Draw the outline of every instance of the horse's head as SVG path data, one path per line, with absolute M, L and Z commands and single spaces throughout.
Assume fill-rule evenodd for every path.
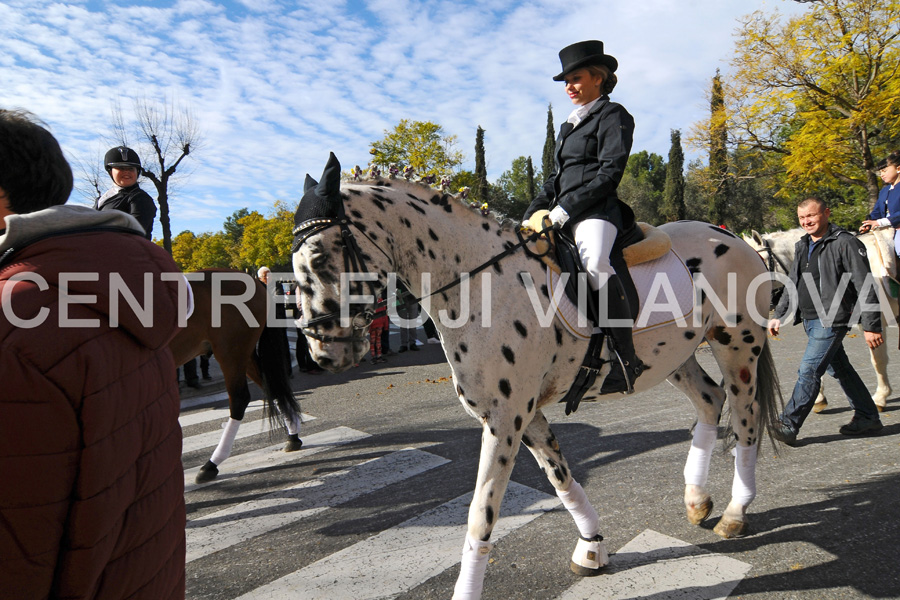
M 294 218 L 293 267 L 298 283 L 298 303 L 303 313 L 304 324 L 302 331 L 308 339 L 311 355 L 322 367 L 337 373 L 357 363 L 369 349 L 368 330 L 374 310 L 374 297 L 383 285 L 377 281 L 365 283 L 359 280 L 370 276 L 367 268 L 371 261 L 371 242 L 363 233 L 364 229 L 347 218 L 340 188 L 341 166 L 332 153 L 319 182 L 307 175 L 304 192 Z

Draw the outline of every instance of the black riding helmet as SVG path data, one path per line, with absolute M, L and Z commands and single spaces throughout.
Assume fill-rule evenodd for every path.
M 142 170 L 141 161 L 137 153 L 133 150 L 125 146 L 118 146 L 109 150 L 104 157 L 104 165 L 107 172 L 111 174 L 112 167 L 135 167 L 139 176 Z

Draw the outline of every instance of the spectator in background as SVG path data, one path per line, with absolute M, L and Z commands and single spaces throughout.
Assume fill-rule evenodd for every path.
M 177 331 L 178 282 L 161 278 L 181 273 L 166 251 L 144 239 L 146 231 L 129 213 L 65 205 L 73 184 L 72 172 L 55 138 L 27 112 L 0 109 L 0 294 L 4 299 L 0 312 L 0 504 L 0 594 L 5 598 L 89 598 L 99 600 L 182 600 L 185 595 L 185 510 L 181 453 L 180 403 L 173 360 L 168 344 Z M 137 299 L 151 298 L 149 313 L 136 312 L 124 298 L 110 293 L 113 274 Z M 63 274 L 85 275 L 63 281 Z M 109 315 L 118 308 L 116 325 Z

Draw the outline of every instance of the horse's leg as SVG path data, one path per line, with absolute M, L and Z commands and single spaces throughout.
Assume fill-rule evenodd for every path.
M 218 468 L 230 455 L 235 438 L 247 407 L 252 400 L 246 378 L 246 363 L 234 360 L 232 355 L 228 352 L 219 352 L 223 358 L 219 363 L 222 370 L 229 398 L 229 407 L 230 417 L 226 425 L 219 442 L 210 459 L 202 466 L 195 479 L 196 483 L 203 483 L 213 480 L 218 474 Z
M 692 443 L 684 469 L 685 487 L 684 499 L 688 520 L 693 524 L 701 524 L 709 515 L 714 505 L 706 488 L 711 457 L 717 438 L 717 427 L 726 395 L 724 390 L 709 377 L 693 355 L 668 378 L 669 382 L 685 394 L 692 402 L 697 412 L 697 422 L 694 428 Z
M 821 412 L 827 408 L 828 404 L 825 392 L 825 377 L 823 376 L 820 381 L 820 386 L 818 395 L 813 406 L 812 412 L 817 413 Z
M 287 415 L 282 414 L 284 425 L 287 431 L 287 440 L 282 451 L 289 452 L 297 451 L 302 448 L 303 443 L 299 436 L 302 424 L 301 416 L 299 410 Z M 267 402 L 269 401 L 268 394 L 272 393 L 271 389 L 267 389 L 263 379 L 263 375 L 256 359 L 247 361 L 247 376 L 259 386 L 267 395 Z M 278 410 L 278 404 L 277 400 L 269 405 Z M 290 386 L 285 379 L 284 385 Z M 255 350 L 253 356 L 258 357 Z M 260 356 L 258 360 L 264 360 Z M 292 394 L 292 390 L 288 393 Z M 267 360 L 272 360 L 271 357 Z
M 887 367 L 889 360 L 888 356 L 887 327 L 882 327 L 882 334 L 884 338 L 884 343 L 874 349 L 870 348 L 870 359 L 873 367 L 876 373 L 877 381 L 877 388 L 875 394 L 873 394 L 873 399 L 879 411 L 883 411 L 886 406 L 886 402 L 892 393 L 892 389 L 889 382 Z M 860 331 L 862 331 L 862 326 L 860 325 Z
M 489 553 L 493 546 L 489 541 L 494 526 L 499 516 L 499 509 L 508 484 L 522 435 L 523 416 L 494 418 L 490 415 L 482 416 L 483 429 L 477 481 L 468 516 L 468 528 L 462 555 L 460 572 L 454 588 L 453 600 L 477 600 L 481 595 Z M 494 412 L 499 415 L 506 413 L 502 408 Z
M 609 562 L 607 549 L 602 537 L 599 533 L 599 516 L 589 501 L 581 485 L 572 477 L 566 461 L 560 450 L 559 445 L 544 415 L 539 409 L 523 435 L 522 442 L 534 456 L 542 470 L 556 490 L 557 494 L 575 521 L 580 535 L 570 563 L 571 571 L 582 576 L 591 576 L 599 574 L 604 566 Z

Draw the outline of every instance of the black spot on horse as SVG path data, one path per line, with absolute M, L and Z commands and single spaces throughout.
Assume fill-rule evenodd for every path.
M 535 399 L 531 398 L 528 403 L 527 408 L 527 413 L 531 413 L 534 407 Z
M 708 385 L 714 387 L 718 387 L 717 383 L 707 374 L 703 374 L 703 381 Z
M 511 436 L 508 436 L 506 442 L 507 440 L 507 445 L 511 447 L 513 444 L 513 440 Z
M 517 415 L 514 420 L 514 426 L 516 431 L 522 430 L 521 429 L 523 424 L 523 420 L 522 417 Z
M 499 381 L 498 385 L 499 391 L 505 396 L 503 397 L 509 398 L 511 394 L 511 386 L 509 380 L 504 378 Z
M 499 262 L 494 262 L 496 263 L 493 263 L 492 267 L 498 274 L 502 274 L 502 268 Z
M 666 344 L 666 342 L 664 341 L 660 342 L 658 342 L 657 346 L 665 346 Z
M 675 373 L 673 376 L 675 380 L 675 381 L 680 382 L 682 378 L 681 374 Z
M 509 461 L 508 461 L 507 457 L 503 456 L 499 457 L 498 461 L 501 465 L 505 466 L 507 465 Z
M 402 224 L 406 226 L 408 228 L 412 228 L 411 223 L 409 220 L 404 217 L 402 217 L 400 218 L 401 224 Z
M 435 241 L 439 241 L 439 239 L 435 232 L 431 229 L 429 227 L 428 232 L 430 238 Z
M 457 265 L 461 263 L 461 258 L 458 256 L 460 255 L 455 255 L 454 259 Z
M 709 404 L 713 404 L 713 400 L 711 396 L 707 393 L 703 392 L 701 395 L 701 397 L 705 402 Z
M 426 211 L 412 202 L 407 202 L 407 204 L 411 207 L 417 212 L 423 215 L 427 215 Z
M 751 344 L 755 341 L 755 337 L 752 335 L 748 335 L 742 338 L 743 343 Z
M 494 512 L 492 507 L 488 506 L 485 510 L 485 516 L 486 522 L 489 526 L 493 524 L 494 516 Z M 486 541 L 488 540 L 483 540 Z
M 715 255 L 717 258 L 720 257 L 726 253 L 730 248 L 728 245 L 724 244 L 719 244 L 714 250 Z
M 689 340 L 694 339 L 692 338 L 696 337 L 696 332 L 692 331 L 687 331 L 684 333 L 684 337 Z
M 554 325 L 555 335 L 556 342 L 557 346 L 562 346 L 563 342 L 563 335 L 562 331 L 558 326 Z
M 507 362 L 511 364 L 515 364 L 515 355 L 511 348 L 505 345 L 500 349 L 503 355 Z
M 425 250 L 424 244 L 422 240 L 417 238 L 416 241 L 417 248 L 418 248 L 420 252 L 424 252 Z
M 514 323 L 514 327 L 517 333 L 522 337 L 527 339 L 527 329 L 524 324 L 520 321 L 516 320 Z
M 732 394 L 737 395 L 738 395 L 739 391 L 739 389 L 736 385 L 732 384 L 730 387 Z
M 522 439 L 522 443 L 527 447 L 531 447 L 533 446 L 533 442 L 532 441 L 527 435 L 523 435 Z
M 429 257 L 433 260 L 436 260 L 436 256 L 433 251 L 429 249 L 428 252 Z
M 459 347 L 460 349 L 463 353 L 467 353 L 468 352 L 468 348 L 466 344 L 464 343 L 460 343 Z
M 700 272 L 700 266 L 702 262 L 702 258 L 690 258 L 685 263 L 689 270 L 691 274 L 696 274 Z
M 461 362 L 461 358 L 459 353 L 458 352 L 454 352 L 454 361 L 458 363 L 459 362 Z
M 482 223 L 482 227 L 485 231 L 489 231 L 490 229 L 490 227 L 488 223 Z
M 350 214 L 358 219 L 362 219 L 363 217 L 362 213 L 355 209 L 350 211 Z M 361 193 L 356 190 L 352 190 L 352 192 Z
M 723 345 L 730 345 L 732 338 L 731 334 L 727 333 L 723 326 L 718 326 L 713 328 L 712 332 L 714 340 Z
M 751 348 L 751 352 L 756 356 L 759 356 L 761 352 L 761 347 L 759 346 L 755 346 Z
M 383 202 L 376 198 L 373 198 L 372 201 L 374 205 L 382 211 L 386 213 L 386 209 Z

